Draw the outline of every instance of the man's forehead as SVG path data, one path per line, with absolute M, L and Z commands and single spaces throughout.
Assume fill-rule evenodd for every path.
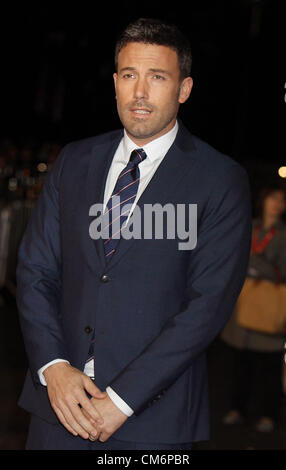
M 140 42 L 130 42 L 123 47 L 119 53 L 118 58 L 119 67 L 133 67 L 140 63 L 144 63 L 148 65 L 156 66 L 156 68 L 161 68 L 161 64 L 165 64 L 165 68 L 179 67 L 177 54 L 175 50 L 167 46 Z

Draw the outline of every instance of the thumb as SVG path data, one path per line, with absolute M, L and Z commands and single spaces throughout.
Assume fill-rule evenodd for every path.
M 84 385 L 87 392 L 92 396 L 99 399 L 104 398 L 108 395 L 107 394 L 106 392 L 102 392 L 94 383 L 90 378 L 86 376 L 84 379 Z

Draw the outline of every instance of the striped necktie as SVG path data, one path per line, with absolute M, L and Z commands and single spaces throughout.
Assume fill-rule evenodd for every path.
M 124 223 L 127 219 L 130 211 L 131 205 L 134 201 L 136 197 L 139 185 L 140 175 L 139 165 L 147 156 L 145 152 L 142 148 L 134 150 L 131 154 L 128 164 L 121 172 L 118 178 L 112 194 L 107 204 L 103 219 L 103 228 L 106 232 L 104 244 L 104 248 L 105 256 L 108 261 L 114 253 L 120 238 L 121 229 Z M 129 205 L 129 208 L 125 209 L 124 204 Z

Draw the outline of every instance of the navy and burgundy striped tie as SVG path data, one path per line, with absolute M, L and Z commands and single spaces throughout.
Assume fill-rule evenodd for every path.
M 138 189 L 140 177 L 139 163 L 143 161 L 147 156 L 145 152 L 142 148 L 134 150 L 131 154 L 128 164 L 121 172 L 118 178 L 112 194 L 106 206 L 106 209 L 104 215 L 104 228 L 107 234 L 104 244 L 104 248 L 105 256 L 108 261 L 114 253 L 120 237 L 121 229 L 128 216 L 131 207 L 136 197 Z M 123 207 L 126 205 L 127 209 Z

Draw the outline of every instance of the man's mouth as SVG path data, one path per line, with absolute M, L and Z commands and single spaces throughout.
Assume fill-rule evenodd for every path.
M 137 109 L 139 110 L 134 110 L 135 113 L 140 114 L 148 114 L 151 112 L 149 111 L 143 110 Z
M 131 112 L 137 115 L 149 115 L 151 114 L 151 110 L 144 108 L 133 108 L 132 107 Z

